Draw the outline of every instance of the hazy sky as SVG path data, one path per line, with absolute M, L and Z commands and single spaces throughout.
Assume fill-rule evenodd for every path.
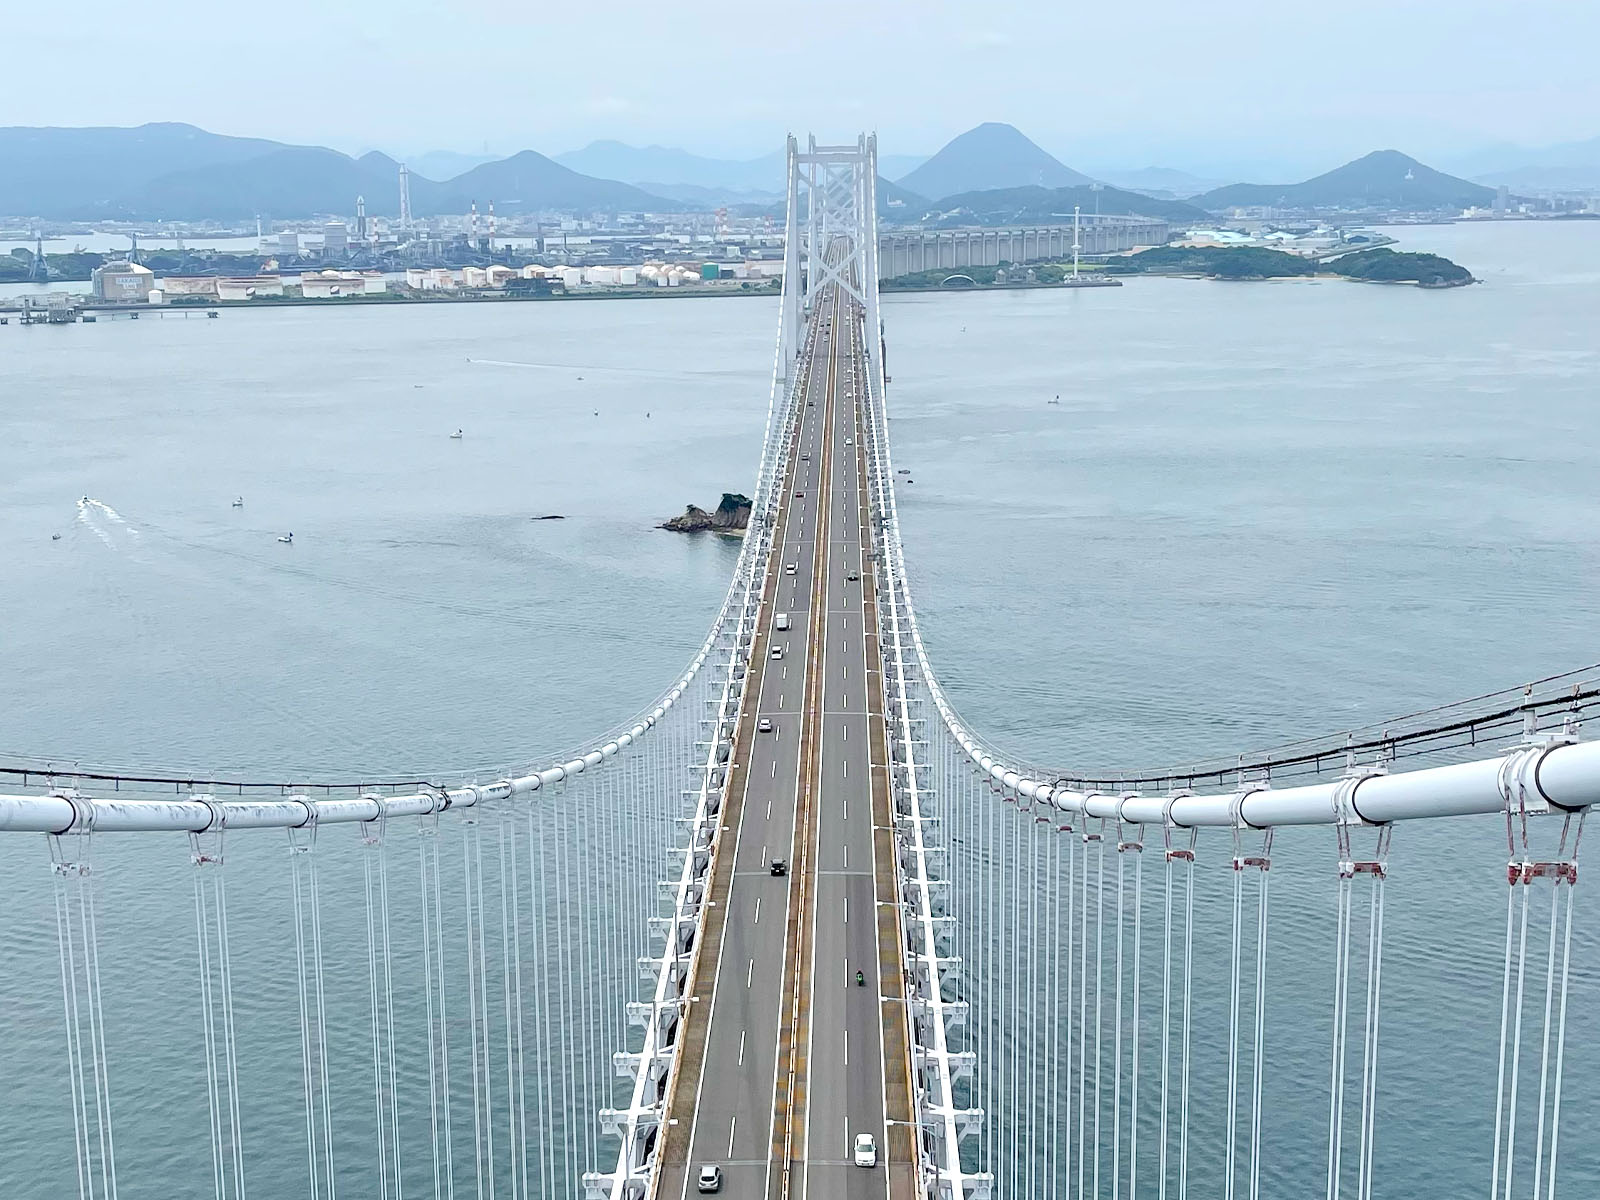
M 979 120 L 1008 120 L 1071 165 L 1089 168 L 1159 164 L 1199 170 L 1258 164 L 1322 166 L 1386 145 L 1438 160 L 1503 141 L 1537 145 L 1600 135 L 1600 0 L 1351 0 L 1333 8 L 1266 0 L 1204 6 L 1189 0 L 1141 0 L 1140 4 L 1031 0 L 952 4 L 929 0 L 674 0 L 534 0 L 287 0 L 250 4 L 165 0 L 159 5 L 77 0 L 69 6 L 5 3 L 7 53 L 0 92 L 0 124 L 117 125 L 177 119 L 222 132 L 411 154 L 434 149 L 502 153 L 528 147 L 555 154 L 599 137 L 668 144 L 716 155 L 753 156 L 778 146 L 786 129 L 840 135 L 875 127 L 885 152 L 926 153 Z

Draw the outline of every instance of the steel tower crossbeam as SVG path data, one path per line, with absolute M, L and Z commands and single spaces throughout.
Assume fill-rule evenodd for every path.
M 854 145 L 819 145 L 813 135 L 803 151 L 792 135 L 788 143 L 788 207 L 786 253 L 786 299 L 788 273 L 804 271 L 792 304 L 784 305 L 782 342 L 786 349 L 785 362 L 791 364 L 800 344 L 800 329 L 804 316 L 813 311 L 813 302 L 831 282 L 869 311 L 876 331 L 876 240 L 875 189 L 877 154 L 875 135 L 861 135 Z M 848 253 L 830 256 L 826 250 L 840 238 L 847 239 Z M 869 359 L 875 358 L 876 334 L 869 338 Z M 805 208 L 804 236 L 800 238 L 799 210 Z

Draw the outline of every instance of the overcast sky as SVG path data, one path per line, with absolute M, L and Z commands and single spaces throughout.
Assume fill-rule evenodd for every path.
M 167 0 L 157 5 L 78 0 L 68 6 L 8 3 L 0 124 L 77 125 L 186 121 L 220 132 L 410 154 L 438 149 L 505 154 L 526 147 L 557 154 L 602 136 L 747 158 L 778 147 L 786 129 L 836 136 L 876 127 L 884 152 L 926 153 L 980 120 L 1010 121 L 1070 165 L 1087 168 L 1163 165 L 1208 172 L 1256 164 L 1324 168 L 1369 149 L 1392 146 L 1436 161 L 1504 141 L 1538 145 L 1600 135 L 1600 0 L 1350 0 L 1334 8 L 1259 0 L 1216 6 L 1185 0 L 1141 0 L 1140 4 L 1029 0 L 952 4 L 929 0 L 685 0 L 645 3 L 634 0 L 288 0 L 251 4 Z

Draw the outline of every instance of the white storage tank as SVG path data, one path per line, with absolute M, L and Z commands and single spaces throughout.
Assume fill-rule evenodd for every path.
M 635 286 L 639 283 L 640 273 L 638 270 L 632 267 L 624 267 L 618 270 L 618 282 L 624 286 Z

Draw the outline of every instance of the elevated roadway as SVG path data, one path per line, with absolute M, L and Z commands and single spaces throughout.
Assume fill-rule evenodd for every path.
M 724 1195 L 777 1199 L 906 1197 L 914 1194 L 904 999 L 872 571 L 865 557 L 871 546 L 858 401 L 865 369 L 860 309 L 834 286 L 819 293 L 799 364 L 798 424 L 752 658 L 752 676 L 731 762 L 729 791 L 712 874 L 708 915 L 693 974 L 682 1056 L 671 1097 L 655 1195 L 673 1200 L 694 1194 L 701 1166 L 721 1167 Z M 852 1145 L 861 1133 L 871 1134 L 879 1150 L 876 1167 L 855 1166 Z M 772 874 L 774 859 L 784 860 L 786 874 Z

